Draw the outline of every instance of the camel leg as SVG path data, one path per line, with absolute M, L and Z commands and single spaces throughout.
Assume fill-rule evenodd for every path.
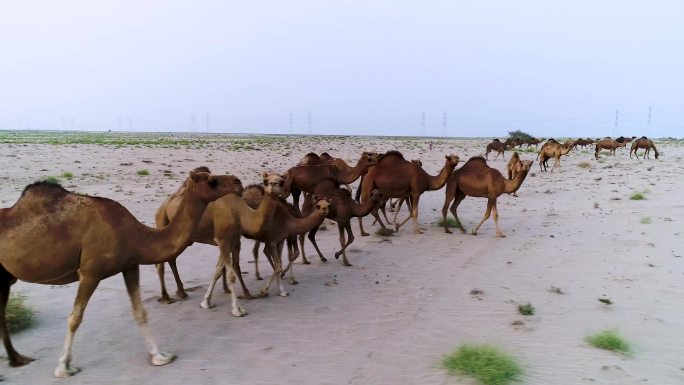
M 554 169 L 558 168 L 560 171 L 560 157 L 556 157 L 558 158 L 555 158 L 554 165 L 552 168 L 551 172 L 553 172 Z
M 442 212 L 443 224 L 445 231 L 445 233 L 452 233 L 452 232 L 449 228 L 447 222 L 447 214 L 449 206 L 454 197 L 450 195 L 452 194 L 447 190 L 446 192 L 446 196 L 444 204 L 442 208 Z
M 457 191 L 455 195 L 454 201 L 450 208 L 451 213 L 454 217 L 457 227 L 461 230 L 462 234 L 466 232 L 466 230 L 458 217 L 457 213 L 457 209 L 460 204 L 465 198 L 465 194 L 461 192 Z
M 310 264 L 310 261 L 306 258 L 305 251 L 305 247 L 304 242 L 305 244 L 305 238 L 306 234 L 303 233 L 298 235 L 299 241 L 302 257 L 302 264 L 306 264 L 306 265 Z
M 231 262 L 232 268 L 240 284 L 243 291 L 243 295 L 242 298 L 247 299 L 252 299 L 259 298 L 262 296 L 258 295 L 256 297 L 251 294 L 246 285 L 242 276 L 241 267 L 239 261 L 239 257 L 241 249 L 241 243 L 238 242 L 234 245 L 231 253 L 232 257 L 227 260 Z M 232 291 L 232 286 L 229 285 L 228 291 Z M 224 266 L 224 271 L 226 268 Z
M 142 305 L 139 284 L 139 267 L 137 264 L 135 267 L 123 272 L 125 282 L 128 294 L 132 304 L 134 316 L 143 334 L 150 358 L 150 362 L 156 366 L 166 365 L 174 360 L 177 357 L 173 354 L 162 352 L 158 347 L 152 336 L 150 329 L 147 323 L 147 315 L 145 310 Z
M 417 218 L 418 216 L 418 205 L 420 194 L 412 193 L 410 200 L 410 205 L 409 216 L 400 224 L 396 224 L 396 231 L 410 219 L 413 218 L 414 228 L 414 233 L 418 234 L 422 234 L 423 232 L 419 227 Z
M 496 198 L 492 199 L 493 198 L 488 198 L 487 208 L 484 216 L 480 223 L 472 230 L 472 235 L 477 235 L 477 231 L 482 224 L 489 218 Z
M 498 221 L 498 211 L 496 203 L 497 203 L 496 199 L 495 198 L 492 207 L 492 216 L 495 223 L 497 237 L 501 237 L 502 238 L 506 236 L 501 232 Z
M 327 262 L 327 260 L 323 255 L 318 246 L 316 241 L 315 236 L 319 228 L 319 226 L 315 226 L 308 234 L 308 238 L 315 248 L 318 254 L 321 261 L 322 262 Z
M 259 241 L 255 241 L 253 248 L 253 255 L 255 267 L 255 278 L 258 280 L 263 280 L 263 279 L 260 274 L 258 265 L 259 249 L 260 243 Z
M 80 369 L 71 366 L 71 353 L 74 336 L 82 320 L 85 308 L 94 291 L 101 280 L 84 276 L 79 272 L 80 278 L 76 297 L 72 311 L 68 319 L 68 328 L 64 346 L 61 352 L 58 365 L 55 369 L 53 373 L 55 377 L 62 378 L 68 377 L 80 372 Z
M 204 309 L 210 309 L 214 307 L 211 303 L 211 297 L 217 281 L 224 272 L 227 276 L 228 285 L 231 296 L 231 314 L 237 317 L 241 317 L 247 314 L 247 312 L 240 304 L 234 286 L 236 279 L 236 273 L 232 266 L 231 257 L 225 257 L 222 251 L 213 276 L 202 302 L 201 301 L 200 307 Z
M 343 257 L 343 266 L 352 266 L 347 259 L 346 253 L 346 249 L 354 240 L 354 236 L 351 227 L 351 222 L 347 221 L 343 226 L 338 225 L 340 233 L 340 243 L 342 247 L 335 255 L 337 259 L 341 253 Z M 346 230 L 347 234 L 347 240 L 345 244 L 344 239 L 343 231 Z
M 267 283 L 261 290 L 261 295 L 267 295 L 271 284 L 272 284 L 273 280 L 277 280 L 278 290 L 279 290 L 278 295 L 282 297 L 288 296 L 289 294 L 283 287 L 280 277 L 282 272 L 281 266 L 280 255 L 276 247 L 276 245 L 271 242 L 266 242 L 265 245 L 264 251 L 267 257 L 273 266 L 274 272 L 270 278 Z
M 289 270 L 290 276 L 287 282 L 291 285 L 297 285 L 298 283 L 295 278 L 293 270 L 293 266 L 294 262 L 299 256 L 299 251 L 297 247 L 297 236 L 292 236 L 287 238 L 288 254 L 288 264 L 286 268 L 285 268 L 282 273 L 281 277 L 282 279 Z
M 173 259 L 168 262 L 173 274 L 177 287 L 176 293 L 177 297 L 183 299 L 188 297 L 188 296 L 184 289 L 184 286 L 180 278 L 177 267 L 176 263 L 176 259 Z
M 0 265 L 0 309 L 1 313 L 0 320 L 0 332 L 10 365 L 12 367 L 19 367 L 27 364 L 34 360 L 34 359 L 20 354 L 15 350 L 12 344 L 7 326 L 6 313 L 6 308 L 9 300 L 11 285 L 17 280 Z
M 160 263 L 155 265 L 158 275 L 160 283 L 161 289 L 161 296 L 158 300 L 158 302 L 163 303 L 170 304 L 175 302 L 169 295 L 167 291 L 164 278 L 165 272 L 165 268 L 164 263 Z

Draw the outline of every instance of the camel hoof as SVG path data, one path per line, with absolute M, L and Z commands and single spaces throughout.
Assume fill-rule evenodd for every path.
M 341 254 L 342 253 L 336 252 L 334 255 L 335 259 L 339 259 L 339 257 Z
M 282 297 L 286 297 L 290 295 L 289 294 L 287 291 L 283 290 L 278 292 L 278 296 Z
M 231 314 L 236 317 L 242 317 L 246 315 L 247 315 L 247 311 L 244 309 L 238 306 L 239 307 L 235 307 L 231 310 Z
M 353 265 L 347 262 L 344 262 L 343 265 L 347 267 L 352 267 Z
M 70 366 L 71 365 L 64 364 L 60 364 L 55 370 L 53 374 L 55 378 L 67 378 L 76 374 L 81 371 L 79 368 Z
M 505 238 L 506 236 L 504 234 L 500 233 L 501 234 L 497 234 L 497 237 L 501 238 Z
M 329 261 L 325 258 L 323 257 L 320 258 L 321 262 L 325 263 Z
M 450 234 L 454 233 L 448 229 L 445 229 L 445 233 Z
M 177 290 L 176 295 L 179 299 L 184 299 L 188 298 L 188 294 L 184 291 L 178 291 Z
M 424 234 L 424 231 L 420 229 L 416 229 L 415 231 L 414 229 L 414 233 L 417 234 Z
M 210 302 L 206 300 L 203 300 L 200 305 L 200 307 L 206 310 L 209 310 L 215 308 L 215 305 L 210 304 Z
M 473 230 L 471 233 L 471 235 L 476 236 L 477 234 L 477 232 Z
M 257 275 L 256 280 L 262 280 L 264 279 L 260 276 L 258 276 Z
M 291 285 L 296 285 L 298 284 L 298 280 L 297 282 L 296 280 L 291 278 L 291 279 L 288 280 L 288 283 Z
M 160 303 L 169 304 L 175 303 L 175 300 L 174 300 L 169 297 L 161 297 L 156 300 Z
M 369 236 L 370 234 L 365 232 L 361 232 L 361 236 Z
M 12 367 L 19 367 L 24 366 L 35 360 L 33 358 L 21 355 L 22 354 L 17 354 L 15 358 L 12 361 L 11 359 L 9 365 Z
M 307 265 L 309 265 L 311 262 L 307 260 L 302 260 L 302 264 Z
M 160 366 L 168 364 L 174 360 L 175 360 L 176 356 L 175 354 L 163 352 L 158 352 L 157 354 L 153 355 L 151 355 L 150 360 L 151 364 L 155 366 Z

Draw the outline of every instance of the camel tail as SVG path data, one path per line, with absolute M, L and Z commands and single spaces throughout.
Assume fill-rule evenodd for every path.
M 354 200 L 358 203 L 360 203 L 361 190 L 364 178 L 365 175 L 361 175 L 359 185 L 356 191 Z

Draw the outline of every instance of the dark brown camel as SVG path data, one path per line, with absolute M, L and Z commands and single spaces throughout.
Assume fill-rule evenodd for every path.
M 503 143 L 498 139 L 494 138 L 493 141 L 486 146 L 486 150 L 485 157 L 488 158 L 488 154 L 492 151 L 496 151 L 497 153 L 495 160 L 499 155 L 503 155 L 502 156 L 505 161 L 505 152 L 508 148 L 508 144 L 510 144 L 507 139 L 507 142 Z
M 449 209 L 462 232 L 466 231 L 458 218 L 457 209 L 461 202 L 467 196 L 488 198 L 487 208 L 484 216 L 480 223 L 473 229 L 472 234 L 476 235 L 477 231 L 484 221 L 488 219 L 491 212 L 493 216 L 496 228 L 496 236 L 504 237 L 498 225 L 497 197 L 504 193 L 511 193 L 517 191 L 528 174 L 532 161 L 523 161 L 520 171 L 513 180 L 508 180 L 497 170 L 488 166 L 485 159 L 481 157 L 473 157 L 460 168 L 451 174 L 447 183 L 446 192 L 446 198 L 442 210 L 443 221 L 446 234 L 452 232 L 448 229 L 447 216 L 447 209 Z M 453 204 L 449 207 L 453 199 Z
M 175 356 L 161 351 L 152 337 L 147 324 L 147 316 L 141 302 L 139 283 L 139 265 L 161 263 L 174 258 L 186 248 L 192 234 L 209 203 L 227 194 L 242 192 L 242 185 L 235 176 L 217 176 L 206 173 L 191 172 L 179 210 L 183 214 L 162 229 L 153 229 L 142 224 L 122 205 L 110 199 L 74 194 L 57 185 L 41 182 L 28 185 L 14 206 L 0 210 L 0 308 L 2 312 L 0 319 L 0 329 L 10 366 L 22 366 L 33 360 L 20 354 L 12 346 L 7 328 L 5 311 L 11 287 L 17 280 L 52 285 L 62 285 L 79 281 L 74 307 L 69 317 L 66 340 L 54 376 L 67 377 L 79 372 L 78 368 L 71 366 L 71 355 L 73 340 L 88 302 L 101 280 L 122 272 L 135 317 L 142 331 L 152 365 L 164 365 L 172 361 Z

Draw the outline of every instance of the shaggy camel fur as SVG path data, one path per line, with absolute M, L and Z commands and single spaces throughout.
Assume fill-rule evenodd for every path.
M 650 158 L 650 150 L 653 149 L 655 154 L 655 158 L 658 159 L 659 153 L 653 141 L 644 136 L 632 143 L 630 153 L 630 158 L 632 158 L 632 153 L 638 158 L 637 150 L 640 148 L 645 150 L 643 158 L 646 159 L 647 157 Z
M 547 171 L 547 161 L 551 158 L 555 159 L 554 165 L 552 168 L 551 172 L 556 168 L 560 168 L 560 157 L 569 153 L 574 147 L 574 142 L 567 143 L 561 144 L 554 141 L 556 143 L 551 143 L 547 142 L 538 153 L 539 163 L 540 167 L 540 171 Z
M 78 288 L 73 309 L 69 317 L 66 340 L 54 373 L 55 377 L 67 377 L 79 372 L 78 368 L 71 366 L 71 355 L 73 340 L 88 302 L 101 280 L 122 272 L 135 317 L 142 331 L 153 366 L 168 364 L 176 356 L 160 351 L 149 330 L 146 313 L 141 302 L 139 286 L 139 265 L 160 263 L 174 258 L 186 248 L 193 232 L 209 202 L 227 194 L 242 192 L 242 185 L 235 176 L 218 176 L 202 173 L 191 172 L 179 210 L 182 214 L 163 229 L 153 229 L 141 224 L 125 207 L 110 199 L 74 194 L 57 185 L 41 182 L 28 185 L 14 206 L 0 210 L 0 308 L 2 312 L 0 319 L 0 329 L 10 366 L 22 366 L 33 360 L 20 354 L 13 348 L 7 328 L 5 311 L 11 287 L 17 280 L 52 285 L 61 285 L 78 281 Z
M 346 255 L 346 248 L 354 241 L 354 237 L 350 221 L 352 217 L 362 217 L 367 215 L 374 209 L 378 208 L 382 201 L 382 196 L 379 190 L 376 189 L 371 192 L 370 198 L 362 204 L 358 204 L 353 200 L 349 191 L 339 188 L 334 181 L 328 179 L 321 182 L 315 189 L 313 193 L 313 197 L 325 197 L 331 199 L 331 204 L 327 218 L 335 220 L 338 226 L 339 238 L 341 249 L 335 253 L 336 260 L 342 254 L 344 266 L 351 266 Z M 321 252 L 315 240 L 315 236 L 319 226 L 317 226 L 309 231 L 308 238 L 314 246 L 322 262 L 328 261 Z M 314 207 L 314 201 L 311 195 L 304 200 L 302 210 L 302 214 L 308 214 Z M 302 261 L 305 265 L 310 263 L 306 258 L 304 247 L 305 235 L 303 232 L 299 237 L 300 248 L 302 251 Z M 346 230 L 347 236 L 345 241 L 345 232 Z
M 499 171 L 488 166 L 485 159 L 481 157 L 473 157 L 460 168 L 451 174 L 447 183 L 446 192 L 446 198 L 442 210 L 443 222 L 446 233 L 451 233 L 446 219 L 447 215 L 447 209 L 450 209 L 458 227 L 465 233 L 465 229 L 458 218 L 457 209 L 462 200 L 467 196 L 488 198 L 487 208 L 484 216 L 480 223 L 472 230 L 472 234 L 476 235 L 479 228 L 492 213 L 496 228 L 496 234 L 499 238 L 504 236 L 499 227 L 498 220 L 498 213 L 496 205 L 497 197 L 504 193 L 513 193 L 520 187 L 527 175 L 532 164 L 532 161 L 523 161 L 520 171 L 513 180 L 506 180 Z M 453 204 L 449 207 L 453 199 Z
M 287 175 L 282 198 L 286 198 L 291 194 L 293 198 L 293 205 L 299 211 L 299 198 L 302 192 L 312 192 L 315 187 L 321 180 L 328 179 L 332 179 L 341 184 L 350 184 L 357 180 L 360 176 L 365 174 L 371 166 L 375 165 L 377 161 L 377 154 L 364 152 L 355 166 L 347 169 L 339 169 L 340 165 L 335 165 L 332 163 L 326 163 L 307 165 L 298 165 L 289 169 Z M 315 159 L 310 155 L 316 155 L 310 152 L 305 159 Z
M 607 137 L 596 142 L 595 149 L 595 159 L 599 159 L 599 152 L 603 149 L 609 150 L 609 155 L 611 154 L 616 157 L 616 148 L 626 148 L 628 141 L 624 140 L 620 141 L 609 138 L 611 137 Z
M 357 201 L 363 203 L 369 200 L 372 189 L 379 189 L 384 197 L 395 198 L 410 197 L 410 214 L 403 222 L 395 225 L 397 230 L 410 219 L 413 219 L 415 233 L 422 233 L 417 221 L 420 195 L 424 192 L 438 190 L 444 186 L 449 176 L 458 163 L 459 159 L 457 155 L 445 155 L 445 164 L 438 175 L 434 176 L 429 175 L 424 169 L 404 159 L 403 155 L 397 151 L 389 151 L 381 157 L 377 164 L 369 170 L 362 180 L 356 196 Z M 382 228 L 386 228 L 378 214 L 378 209 L 373 209 L 372 214 Z M 362 236 L 370 235 L 363 230 L 362 218 L 359 216 L 359 225 Z
M 493 139 L 493 141 L 486 146 L 486 150 L 485 157 L 488 158 L 488 154 L 492 151 L 496 151 L 497 153 L 495 160 L 499 155 L 503 155 L 502 156 L 505 161 L 505 152 L 509 147 L 510 141 L 509 143 L 507 139 L 507 142 L 503 143 L 498 139 Z

